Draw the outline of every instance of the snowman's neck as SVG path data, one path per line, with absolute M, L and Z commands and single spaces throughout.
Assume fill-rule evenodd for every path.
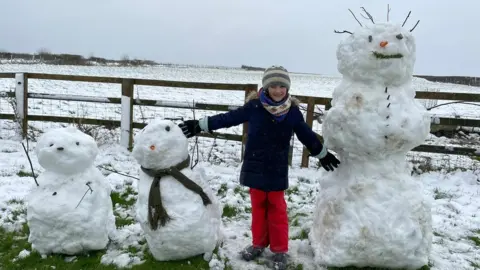
M 184 160 L 177 164 L 173 166 L 166 168 L 158 169 L 146 168 L 142 166 L 141 167 L 142 170 L 148 174 L 157 173 L 157 174 L 162 173 L 162 174 L 170 172 L 173 169 L 181 170 L 188 167 L 190 164 L 190 155 L 188 155 Z

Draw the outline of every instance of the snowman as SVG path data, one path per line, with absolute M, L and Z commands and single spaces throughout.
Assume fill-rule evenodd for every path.
M 137 219 L 145 234 L 146 240 L 153 257 L 157 260 L 164 261 L 184 259 L 203 254 L 207 260 L 221 241 L 222 236 L 221 219 L 222 211 L 207 182 L 205 174 L 202 168 L 191 170 L 188 149 L 188 141 L 179 127 L 169 120 L 156 119 L 150 123 L 135 136 L 132 154 L 140 165 L 138 189 L 138 197 L 136 205 Z
M 406 162 L 406 153 L 425 141 L 430 129 L 430 118 L 422 105 L 414 99 L 415 93 L 411 82 L 415 59 L 415 40 L 411 32 L 396 24 L 387 22 L 360 27 L 339 44 L 337 51 L 338 70 L 344 77 L 332 94 L 332 107 L 326 115 L 322 128 L 326 146 L 339 154 L 342 164 L 337 170 L 323 177 L 314 212 L 313 223 L 309 237 L 314 251 L 316 264 L 340 267 L 350 266 L 418 269 L 427 264 L 432 240 L 431 201 L 423 195 L 423 185 L 412 178 Z
M 90 136 L 73 127 L 52 129 L 42 135 L 39 139 L 35 150 L 39 164 L 46 170 L 38 177 L 39 187 L 35 187 L 27 197 L 27 221 L 30 232 L 28 240 L 32 245 L 32 249 L 36 250 L 42 255 L 53 253 L 72 255 L 95 250 L 105 249 L 109 241 L 109 237 L 115 230 L 115 219 L 112 208 L 112 202 L 110 197 L 111 187 L 102 174 L 93 164 L 98 152 L 98 148 L 94 139 Z

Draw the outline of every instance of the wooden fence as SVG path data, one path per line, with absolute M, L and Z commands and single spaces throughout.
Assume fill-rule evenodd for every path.
M 121 127 L 120 144 L 131 150 L 133 139 L 133 128 L 143 128 L 145 124 L 133 121 L 133 105 L 178 108 L 184 108 L 205 110 L 226 111 L 237 108 L 236 106 L 202 103 L 188 104 L 158 100 L 142 99 L 134 99 L 134 85 L 169 87 L 198 89 L 244 91 L 246 96 L 252 91 L 257 91 L 259 85 L 253 84 L 238 84 L 216 83 L 174 81 L 128 78 L 87 76 L 33 73 L 0 73 L 0 78 L 15 78 L 15 92 L 0 92 L 0 97 L 6 97 L 15 98 L 17 104 L 15 114 L 8 114 L 0 112 L 0 119 L 8 119 L 13 120 L 17 117 L 21 123 L 23 136 L 27 137 L 28 121 L 42 121 L 66 123 L 78 123 L 111 127 Z M 33 115 L 28 113 L 28 98 L 55 100 L 82 101 L 100 103 L 121 104 L 121 121 L 113 120 L 61 116 Z M 28 93 L 28 83 L 29 79 L 50 80 L 60 80 L 82 82 L 88 82 L 120 84 L 121 98 L 115 97 L 101 97 L 40 93 Z M 466 93 L 426 92 L 417 92 L 416 99 L 429 99 L 459 101 L 480 102 L 480 94 Z M 411 150 L 414 151 L 462 155 L 479 157 L 480 155 L 476 149 L 463 147 L 448 147 L 433 145 L 421 145 Z M 324 105 L 328 111 L 331 98 L 323 97 L 300 96 L 296 95 L 300 102 L 306 104 L 306 121 L 309 126 L 313 127 L 315 105 Z M 451 126 L 480 127 L 480 120 L 476 119 L 448 118 L 439 118 L 440 122 L 432 125 Z M 242 135 L 219 133 L 215 132 L 211 134 L 204 133 L 199 136 L 237 141 L 241 141 L 244 147 L 246 137 L 247 123 L 244 123 Z M 308 149 L 303 148 L 301 166 L 308 167 Z M 244 149 L 242 146 L 242 158 Z M 322 137 L 317 134 L 322 141 Z

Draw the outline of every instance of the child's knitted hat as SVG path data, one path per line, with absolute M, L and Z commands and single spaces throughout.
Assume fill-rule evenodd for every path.
M 282 66 L 271 66 L 265 70 L 263 75 L 262 82 L 263 89 L 268 90 L 269 86 L 277 84 L 283 86 L 287 87 L 287 92 L 290 88 L 290 79 L 288 71 Z

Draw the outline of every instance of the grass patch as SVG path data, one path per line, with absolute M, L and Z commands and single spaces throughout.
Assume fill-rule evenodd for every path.
M 25 170 L 21 170 L 17 172 L 17 176 L 22 177 L 32 177 L 34 176 L 32 172 L 24 171 Z M 35 176 L 36 178 L 36 175 Z
M 302 229 L 298 235 L 291 238 L 293 240 L 303 240 L 308 239 L 308 231 L 304 229 Z
M 299 194 L 299 190 L 298 186 L 294 186 L 293 188 L 290 188 L 286 190 L 286 194 L 289 195 L 295 194 Z
M 16 258 L 23 249 L 31 251 L 31 246 L 28 242 L 28 228 L 25 223 L 21 232 L 8 232 L 0 227 L 0 264 L 3 269 L 15 270 L 34 269 L 40 270 L 53 269 L 60 269 L 79 270 L 83 269 L 112 270 L 118 269 L 118 267 L 111 265 L 105 265 L 101 264 L 101 258 L 105 253 L 105 251 L 99 251 L 91 252 L 76 256 L 76 259 L 71 262 L 67 262 L 65 258 L 72 257 L 65 255 L 52 255 L 42 258 L 37 252 L 33 252 L 25 258 L 21 259 Z M 196 269 L 209 269 L 208 262 L 204 261 L 202 256 L 193 257 L 187 260 L 182 260 L 170 262 L 157 262 L 147 250 L 144 254 L 144 264 L 134 266 L 130 269 L 138 270 L 157 269 L 170 269 L 174 270 L 179 269 L 185 270 Z M 125 250 L 130 253 L 135 254 L 139 251 L 134 248 Z
M 472 236 L 468 237 L 468 239 L 474 242 L 477 247 L 480 247 L 480 238 L 477 236 Z
M 115 217 L 115 224 L 117 228 L 118 228 L 130 225 L 135 223 L 135 220 L 131 217 L 128 216 L 124 218 L 119 215 L 120 214 L 114 213 Z
M 475 269 L 478 269 L 476 268 L 480 269 L 480 264 L 472 261 L 469 261 L 470 265 L 471 266 Z
M 118 210 L 120 209 L 125 211 L 132 207 L 135 203 L 137 194 L 131 186 L 127 186 L 125 190 L 121 193 L 116 192 L 112 192 L 111 195 L 112 203 L 115 209 Z M 121 227 L 133 224 L 136 221 L 128 215 L 121 216 L 123 215 L 114 210 L 115 219 L 115 223 L 117 227 Z
M 447 192 L 443 191 L 438 188 L 435 188 L 434 191 L 434 198 L 435 200 L 444 199 L 450 199 L 454 197 L 452 194 L 448 194 Z
M 246 200 L 248 196 L 248 192 L 243 188 L 241 186 L 237 186 L 236 188 L 235 186 L 234 192 L 235 194 L 239 194 L 242 198 L 242 199 Z
M 127 207 L 133 206 L 136 200 L 135 200 L 134 196 L 136 196 L 138 192 L 135 192 L 131 186 L 128 186 L 123 193 L 113 192 L 111 193 L 111 197 L 113 205 L 114 206 L 117 204 Z
M 239 212 L 240 211 L 236 208 L 230 205 L 226 204 L 223 208 L 222 217 L 226 217 L 228 218 L 235 217 Z
M 300 217 L 307 217 L 308 215 L 304 213 L 296 213 L 296 214 L 289 218 L 291 225 L 292 226 L 300 226 L 300 220 L 299 222 Z
M 228 189 L 227 184 L 224 183 L 222 184 L 221 185 L 218 191 L 217 190 L 217 194 L 219 197 L 223 197 L 225 196 Z
M 25 201 L 16 199 L 12 199 L 8 201 L 7 200 L 7 204 L 11 205 L 12 204 L 24 204 L 24 202 Z

